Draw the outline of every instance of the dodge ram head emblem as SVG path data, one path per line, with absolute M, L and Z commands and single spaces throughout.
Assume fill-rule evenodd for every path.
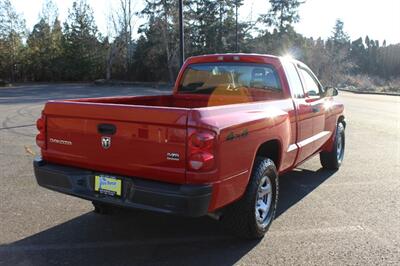
M 111 137 L 102 137 L 101 139 L 101 143 L 103 148 L 106 149 L 110 148 L 111 144 Z

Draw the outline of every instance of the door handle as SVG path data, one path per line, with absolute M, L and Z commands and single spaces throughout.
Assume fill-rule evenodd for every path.
M 99 133 L 103 135 L 114 135 L 116 132 L 116 126 L 111 124 L 99 124 L 97 127 Z

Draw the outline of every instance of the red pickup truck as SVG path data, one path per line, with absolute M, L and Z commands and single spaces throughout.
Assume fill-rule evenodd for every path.
M 48 101 L 37 123 L 38 133 L 36 140 L 41 150 L 41 157 L 34 160 L 34 171 L 38 184 L 46 188 L 92 201 L 97 212 L 104 212 L 114 206 L 120 206 L 195 217 L 206 215 L 218 217 L 239 236 L 256 239 L 264 236 L 274 218 L 278 200 L 278 175 L 289 171 L 312 156 L 318 154 L 323 167 L 329 169 L 339 169 L 343 159 L 345 143 L 345 121 L 343 105 L 333 100 L 338 91 L 333 88 L 324 88 L 309 68 L 302 63 L 295 60 L 267 55 L 241 54 L 219 54 L 191 57 L 185 62 L 179 74 L 171 95 L 99 98 Z

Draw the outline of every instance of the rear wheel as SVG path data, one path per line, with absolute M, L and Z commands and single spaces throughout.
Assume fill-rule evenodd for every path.
M 323 168 L 328 169 L 334 170 L 338 169 L 341 165 L 344 157 L 345 145 L 345 128 L 343 123 L 339 122 L 336 129 L 335 137 L 334 141 L 334 145 L 331 151 L 329 152 L 324 151 L 320 153 L 320 161 Z
M 227 207 L 222 217 L 222 221 L 229 230 L 240 237 L 252 239 L 262 238 L 268 230 L 275 216 L 278 199 L 278 174 L 274 163 L 271 159 L 258 157 L 257 156 L 249 183 L 245 193 L 241 199 Z

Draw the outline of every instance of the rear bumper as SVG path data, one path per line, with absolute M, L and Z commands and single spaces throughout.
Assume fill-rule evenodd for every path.
M 88 200 L 114 205 L 131 208 L 147 210 L 193 217 L 203 216 L 207 214 L 212 192 L 212 185 L 178 185 L 146 180 L 134 177 L 117 177 L 122 179 L 123 184 L 122 189 L 122 196 L 118 198 L 100 194 L 94 191 L 94 177 L 98 172 L 77 168 L 48 163 L 39 157 L 35 159 L 33 163 L 35 176 L 39 185 L 49 189 Z

